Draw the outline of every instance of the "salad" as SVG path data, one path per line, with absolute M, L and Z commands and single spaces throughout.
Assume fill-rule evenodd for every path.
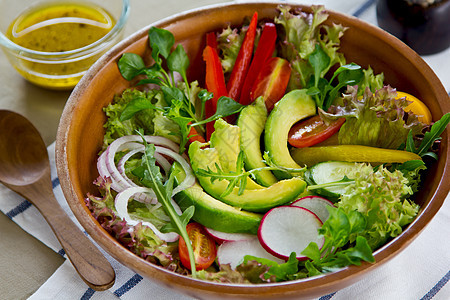
M 313 6 L 310 13 L 279 5 L 279 15 L 272 20 L 258 20 L 257 12 L 238 27 L 228 27 L 206 34 L 202 66 L 190 66 L 188 54 L 168 30 L 152 27 L 148 33 L 151 58 L 125 52 L 117 63 L 123 77 L 135 86 L 122 92 L 104 110 L 106 117 L 104 143 L 97 162 L 99 195 L 87 194 L 86 204 L 99 223 L 123 245 L 142 258 L 175 272 L 200 279 L 234 283 L 264 283 L 299 279 L 334 271 L 349 265 L 375 262 L 373 252 L 400 233 L 417 215 L 420 206 L 414 202 L 414 195 L 421 187 L 421 177 L 438 157 L 439 137 L 450 121 L 450 113 L 433 123 L 427 106 L 413 96 L 399 91 L 385 83 L 383 74 L 347 61 L 339 47 L 346 28 L 338 24 L 324 25 L 328 16 L 323 6 Z M 205 68 L 204 78 L 194 81 L 188 79 L 188 68 Z

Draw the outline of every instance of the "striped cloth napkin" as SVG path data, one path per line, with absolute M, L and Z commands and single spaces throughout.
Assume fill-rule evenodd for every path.
M 341 299 L 450 299 L 450 264 L 450 196 L 448 196 L 442 208 L 418 238 L 400 254 L 371 273 L 364 279 L 344 289 L 322 296 L 319 300 Z M 85 299 L 174 299 L 180 300 L 193 299 L 142 277 L 121 264 L 107 254 L 103 252 L 111 263 L 116 273 L 116 282 L 109 290 L 102 292 L 96 292 L 88 287 L 78 276 L 68 259 L 57 270 L 29 299 Z M 0 185 L 0 210 L 25 230 L 53 250 L 65 257 L 65 253 L 46 222 L 35 207 L 12 191 Z M 330 9 L 343 12 L 363 19 L 376 25 L 375 0 L 369 0 L 337 1 L 330 0 L 319 2 Z M 450 90 L 450 49 L 442 53 L 424 58 L 433 69 L 442 81 L 447 90 Z M 55 152 L 54 143 L 48 149 L 51 165 L 53 190 L 57 199 L 77 225 L 81 227 L 73 215 L 65 200 L 57 177 L 54 156 Z M 317 4 L 317 1 L 302 1 L 303 4 Z

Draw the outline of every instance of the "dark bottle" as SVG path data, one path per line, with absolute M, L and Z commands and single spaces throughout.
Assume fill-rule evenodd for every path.
M 444 50 L 450 46 L 450 0 L 377 0 L 377 20 L 380 27 L 389 32 L 404 42 L 419 54 L 424 55 L 433 54 Z

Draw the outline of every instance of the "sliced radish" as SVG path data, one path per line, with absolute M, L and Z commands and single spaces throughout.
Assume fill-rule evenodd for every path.
M 318 230 L 322 225 L 320 219 L 312 212 L 304 208 L 296 206 L 279 206 L 268 211 L 264 216 L 260 224 L 258 235 L 259 240 L 263 248 L 276 257 L 287 260 L 292 252 L 295 252 L 298 260 L 305 260 L 308 258 L 300 254 L 311 242 L 315 242 L 321 248 L 324 242 L 324 238 L 318 234 Z
M 330 201 L 322 197 L 316 196 L 307 196 L 299 199 L 292 203 L 291 206 L 296 206 L 305 208 L 309 210 L 318 216 L 321 221 L 324 222 L 328 219 L 329 215 L 328 211 L 327 206 L 334 206 L 333 202 Z
M 255 235 L 243 233 L 228 233 L 222 232 L 209 228 L 204 227 L 210 236 L 214 238 L 214 239 L 218 244 L 222 244 L 224 242 L 238 241 L 255 239 L 256 237 Z
M 278 263 L 284 263 L 284 261 L 272 255 L 265 250 L 261 245 L 257 237 L 249 240 L 234 241 L 230 242 L 225 242 L 218 247 L 217 258 L 219 265 L 230 264 L 231 268 L 234 269 L 243 262 L 245 255 L 251 255 L 256 257 L 269 259 Z

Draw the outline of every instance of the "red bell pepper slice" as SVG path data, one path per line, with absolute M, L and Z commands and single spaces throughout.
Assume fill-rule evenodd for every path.
M 217 41 L 216 34 L 213 32 L 209 32 L 211 33 L 207 33 L 206 40 L 206 45 L 211 47 L 217 51 Z
M 250 92 L 260 71 L 264 64 L 272 55 L 274 51 L 277 37 L 276 26 L 272 23 L 266 23 L 263 30 L 257 47 L 246 77 L 244 82 L 240 96 L 239 102 L 244 105 L 248 105 L 252 102 L 250 98 Z
M 226 87 L 225 82 L 224 76 L 220 60 L 216 49 L 207 44 L 203 52 L 203 58 L 206 63 L 206 70 L 205 83 L 208 91 L 213 93 L 213 98 L 205 103 L 205 117 L 207 118 L 211 116 L 216 112 L 217 104 L 217 100 L 222 96 L 227 96 L 228 94 Z M 211 135 L 214 130 L 214 122 L 210 122 L 206 124 L 206 137 L 208 141 Z
M 253 52 L 257 23 L 258 15 L 256 11 L 252 18 L 246 34 L 240 49 L 234 66 L 229 79 L 227 86 L 228 93 L 231 98 L 238 102 L 239 102 L 239 98 L 246 75 L 247 75 Z
M 205 138 L 201 135 L 198 132 L 194 127 L 191 127 L 188 136 L 188 141 L 189 143 L 193 143 L 194 141 L 198 141 L 202 143 L 205 143 Z

